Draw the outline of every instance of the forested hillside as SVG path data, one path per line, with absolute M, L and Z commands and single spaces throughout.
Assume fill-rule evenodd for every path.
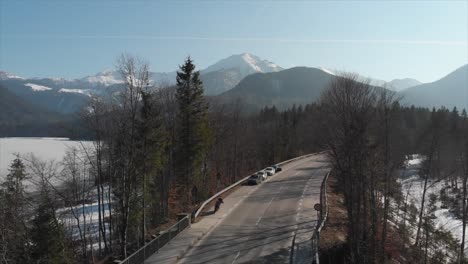
M 25 101 L 5 88 L 0 86 L 0 137 L 17 136 L 33 136 L 31 137 L 46 136 L 50 137 L 59 136 L 65 136 L 72 137 L 79 134 L 81 138 L 86 136 L 86 132 L 81 128 L 77 119 L 72 116 L 65 116 L 29 103 Z
M 297 67 L 281 71 L 269 73 L 259 73 L 247 76 L 235 87 L 219 96 L 221 100 L 227 101 L 240 100 L 250 109 L 254 110 L 258 110 L 265 106 L 275 106 L 280 109 L 285 109 L 290 107 L 295 104 L 298 105 L 304 105 L 318 100 L 322 91 L 323 91 L 335 76 L 318 68 Z

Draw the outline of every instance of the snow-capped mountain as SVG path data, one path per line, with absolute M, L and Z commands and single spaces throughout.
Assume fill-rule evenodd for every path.
M 256 56 L 249 53 L 242 53 L 244 54 L 233 55 L 219 61 L 203 70 L 202 69 L 202 73 L 205 73 L 217 71 L 222 71 L 234 69 L 239 70 L 240 73 L 245 76 L 250 74 L 259 72 L 264 73 L 271 72 L 275 72 L 283 70 L 281 67 L 267 60 L 264 60 Z
M 105 70 L 94 75 L 88 76 L 85 77 L 80 79 L 81 82 L 92 84 L 106 86 L 110 86 L 110 85 L 123 83 L 123 81 L 117 71 L 107 70 Z
M 282 68 L 271 62 L 260 58 L 249 53 L 245 53 L 237 55 L 233 55 L 227 58 L 223 59 L 201 71 L 201 77 L 204 82 L 205 95 L 217 95 L 232 88 L 248 75 L 259 72 L 274 72 L 282 70 Z M 35 92 L 53 91 L 58 92 L 75 93 L 89 96 L 93 94 L 100 94 L 108 87 L 112 86 L 116 87 L 121 86 L 124 82 L 118 71 L 112 70 L 104 70 L 104 71 L 91 75 L 75 79 L 53 78 L 31 78 L 25 79 L 11 73 L 0 71 L 0 80 L 4 81 L 19 80 L 24 81 L 23 85 Z M 150 72 L 151 83 L 157 86 L 175 85 L 176 81 L 176 70 L 169 72 Z
M 233 55 L 221 60 L 201 71 L 201 77 L 204 84 L 205 94 L 210 95 L 218 95 L 233 88 L 235 86 L 244 78 L 249 75 L 257 73 L 262 73 L 277 72 L 283 70 L 283 68 L 270 61 L 262 59 L 249 53 L 242 53 L 244 54 Z

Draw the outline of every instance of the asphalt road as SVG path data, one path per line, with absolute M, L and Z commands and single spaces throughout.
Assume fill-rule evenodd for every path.
M 290 263 L 293 238 L 298 237 L 310 237 L 316 225 L 317 215 L 313 208 L 314 204 L 319 202 L 320 190 L 321 183 L 329 168 L 324 155 L 317 155 L 288 164 L 283 172 L 271 176 L 237 206 L 209 233 L 201 240 L 181 259 L 178 263 Z M 245 186 L 244 188 L 256 188 L 253 186 Z

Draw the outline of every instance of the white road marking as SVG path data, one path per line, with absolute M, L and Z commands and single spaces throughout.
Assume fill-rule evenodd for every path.
M 199 245 L 207 238 L 224 219 L 224 216 L 217 221 L 215 225 L 206 232 L 194 245 L 191 249 L 182 256 L 183 259 L 177 261 L 177 263 L 187 263 L 187 257 L 190 257 L 193 253 L 193 252 L 197 250 Z M 279 179 L 286 178 L 286 174 L 282 174 L 287 171 L 290 171 L 299 166 L 314 159 L 315 159 L 315 155 L 314 157 L 305 159 L 301 162 L 298 162 L 294 165 L 290 167 L 289 165 L 283 166 L 284 170 L 279 173 Z M 230 209 L 227 214 L 228 214 L 234 209 L 261 186 L 257 184 L 256 188 L 252 188 L 246 195 L 242 196 L 240 200 Z M 240 255 L 240 250 L 236 256 L 232 263 L 236 262 Z M 293 237 L 297 230 L 290 231 Z M 272 179 L 272 182 L 275 182 L 278 178 L 276 177 Z M 294 175 L 300 174 L 298 170 Z M 279 189 L 281 190 L 283 186 Z
M 275 193 L 275 194 L 270 201 L 267 206 L 263 213 L 258 220 L 257 219 L 256 225 L 258 225 L 266 212 L 271 204 L 273 200 L 274 200 L 281 191 L 284 186 L 281 186 L 277 193 Z
M 240 255 L 240 251 L 239 251 L 232 262 L 232 264 L 234 264 L 239 256 Z
M 311 182 L 312 178 L 311 176 L 307 182 L 303 190 L 303 192 L 299 201 L 297 209 L 296 218 L 296 222 L 298 222 L 300 217 L 303 205 L 304 198 L 307 190 L 308 190 L 310 182 Z

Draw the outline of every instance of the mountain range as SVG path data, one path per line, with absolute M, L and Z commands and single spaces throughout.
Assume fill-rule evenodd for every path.
M 332 70 L 324 68 L 297 67 L 286 69 L 272 62 L 260 58 L 249 53 L 243 53 L 225 58 L 201 70 L 201 77 L 206 95 L 226 100 L 240 98 L 248 104 L 257 108 L 267 105 L 276 105 L 282 108 L 288 107 L 294 104 L 303 104 L 315 101 L 329 82 L 337 74 Z M 123 82 L 117 71 L 106 70 L 96 74 L 75 79 L 53 78 L 23 78 L 12 73 L 0 71 L 0 85 L 26 102 L 46 110 L 63 114 L 75 113 L 86 103 L 92 94 L 101 94 L 108 90 L 115 91 L 123 88 Z M 398 92 L 403 96 L 403 103 L 429 107 L 436 106 L 457 107 L 462 108 L 466 107 L 467 73 L 468 69 L 466 65 L 441 79 L 432 83 L 423 84 L 415 79 L 405 78 L 386 81 L 361 77 L 369 80 L 372 85 L 385 87 Z M 175 84 L 176 71 L 170 72 L 150 72 L 151 82 L 157 86 Z
M 254 109 L 258 109 L 266 105 L 275 105 L 280 108 L 286 108 L 296 104 L 296 105 L 309 103 L 317 101 L 323 91 L 335 76 L 333 71 L 322 68 L 296 67 L 277 72 L 252 74 L 243 79 L 238 85 L 219 96 L 225 101 L 236 99 L 240 99 Z M 371 85 L 383 87 L 396 91 L 398 96 L 402 98 L 401 103 L 408 106 L 412 105 L 430 108 L 434 107 L 439 108 L 443 106 L 449 108 L 468 109 L 468 64 L 455 70 L 439 80 L 429 83 L 423 84 L 416 80 L 408 78 L 406 79 L 398 79 L 387 82 L 360 77 L 361 80 L 369 80 Z

